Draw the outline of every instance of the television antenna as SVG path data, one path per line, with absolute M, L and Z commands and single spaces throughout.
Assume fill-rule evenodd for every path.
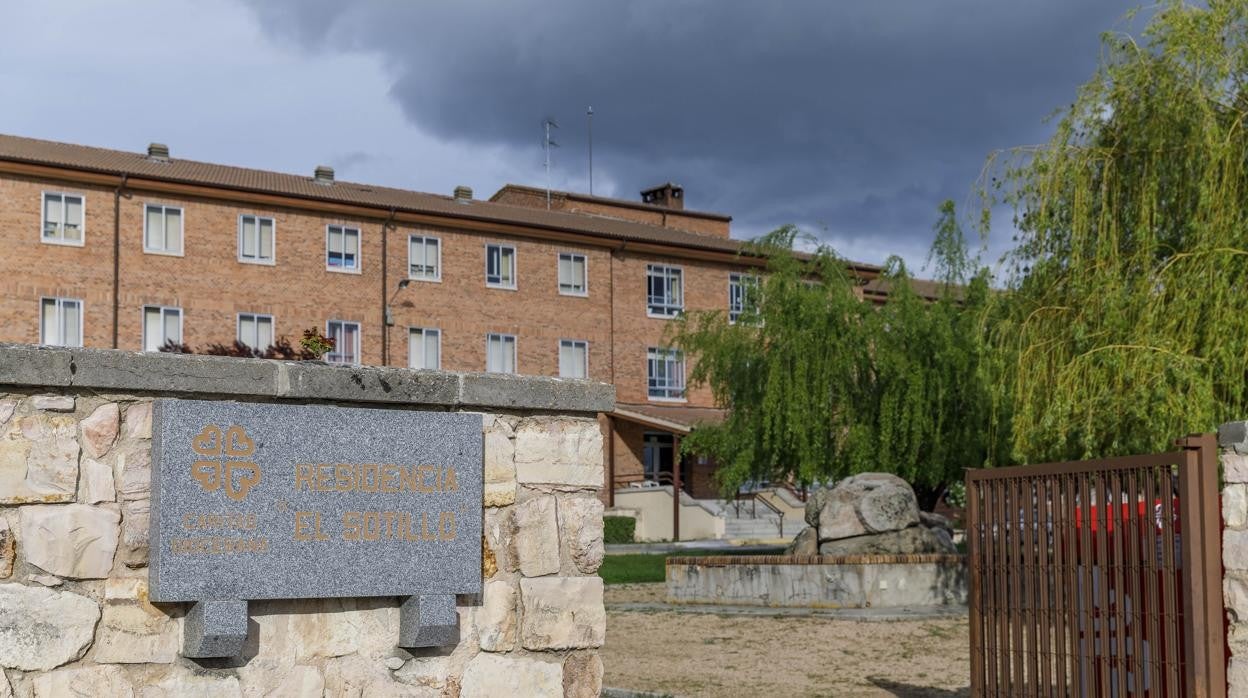
M 593 110 L 592 106 L 587 106 L 588 133 L 588 137 L 589 193 L 593 197 L 593 154 L 592 147 L 593 143 L 592 132 Z
M 552 139 L 551 130 L 560 128 L 553 118 L 548 117 L 543 121 L 544 135 L 543 147 L 544 155 L 544 166 L 546 177 L 546 204 L 548 211 L 551 207 L 551 150 L 560 146 Z

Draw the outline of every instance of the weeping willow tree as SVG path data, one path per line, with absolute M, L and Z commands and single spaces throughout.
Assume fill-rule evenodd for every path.
M 1141 37 L 1106 34 L 1102 65 L 1058 123 L 1055 134 L 1046 146 L 1004 154 L 988 170 L 1000 174 L 987 193 L 1013 205 L 1020 243 L 1010 259 L 1003 321 L 996 325 L 996 344 L 1007 359 L 997 366 L 995 404 L 1013 420 L 1009 430 L 1013 458 L 1026 461 L 1068 459 L 1168 449 L 1175 436 L 1213 429 L 1220 421 L 1248 416 L 1248 137 L 1244 132 L 1248 106 L 1248 0 L 1210 1 L 1205 8 L 1170 2 L 1158 8 Z
M 985 272 L 969 278 L 972 267 L 951 202 L 943 208 L 933 252 L 938 282 L 914 282 L 900 259 L 890 259 L 880 279 L 890 294 L 880 309 L 861 299 L 847 263 L 825 247 L 805 257 L 790 252 L 798 233 L 793 227 L 782 228 L 756 242 L 753 252 L 767 256 L 769 268 L 747 297 L 749 310 L 734 324 L 721 312 L 694 312 L 677 321 L 672 341 L 695 360 L 690 382 L 709 385 L 719 405 L 729 410 L 724 424 L 697 429 L 685 442 L 688 451 L 713 454 L 721 465 L 716 475 L 726 492 L 751 479 L 790 480 L 806 485 L 865 471 L 893 472 L 914 484 L 922 502 L 930 509 L 948 484 L 961 478 L 963 468 L 984 464 L 989 403 L 981 362 L 985 348 L 980 324 L 989 289 Z

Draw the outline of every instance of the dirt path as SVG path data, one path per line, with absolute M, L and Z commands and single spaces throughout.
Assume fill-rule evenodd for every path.
M 683 696 L 885 696 L 949 698 L 969 695 L 969 664 L 966 619 L 883 621 L 866 622 L 810 617 L 766 617 L 611 611 L 610 604 L 660 600 L 662 584 L 607 587 L 608 621 L 606 645 L 602 651 L 606 686 L 673 693 Z

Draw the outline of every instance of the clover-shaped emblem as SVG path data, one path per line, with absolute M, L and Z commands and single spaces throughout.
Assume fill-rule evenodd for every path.
M 261 475 L 258 464 L 240 459 L 253 455 L 255 448 L 254 442 L 241 426 L 233 425 L 223 432 L 219 426 L 208 424 L 192 440 L 192 448 L 197 454 L 212 458 L 195 461 L 192 466 L 192 475 L 206 492 L 223 489 L 227 497 L 235 501 L 242 501 L 252 486 L 260 483 Z

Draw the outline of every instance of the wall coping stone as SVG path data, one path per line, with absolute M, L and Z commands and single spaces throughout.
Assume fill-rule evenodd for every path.
M 1221 448 L 1233 451 L 1240 454 L 1248 454 L 1248 421 L 1234 421 L 1220 425 L 1217 430 L 1217 436 L 1218 444 Z
M 614 409 L 615 390 L 613 385 L 585 380 L 483 373 L 463 373 L 366 366 L 347 366 L 310 362 L 44 346 L 0 343 L 0 385 L 73 388 L 186 396 L 229 396 L 276 398 L 289 400 L 428 405 L 442 407 L 516 409 L 584 413 L 608 412 Z

